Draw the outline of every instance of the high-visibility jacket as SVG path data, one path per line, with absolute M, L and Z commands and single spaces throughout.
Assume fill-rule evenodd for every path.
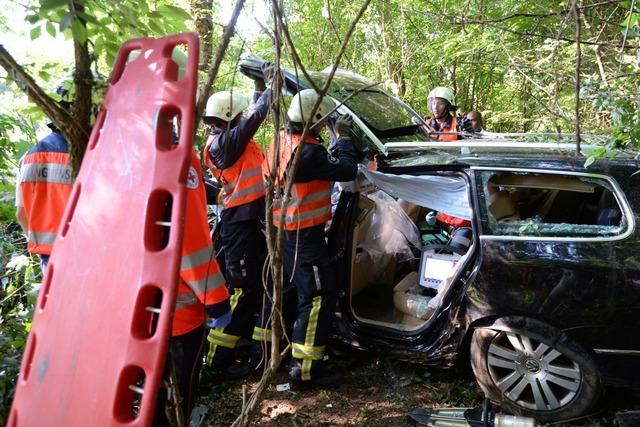
M 314 180 L 309 182 L 293 184 L 291 196 L 286 209 L 284 229 L 288 231 L 307 228 L 322 224 L 331 219 L 331 182 L 324 180 Z M 278 169 L 276 176 L 276 185 L 280 188 L 284 188 L 286 169 L 296 150 L 301 144 L 301 134 L 284 133 L 280 134 L 280 145 Z M 282 198 L 275 198 L 273 209 L 273 222 L 276 227 L 280 227 L 281 206 Z M 272 159 L 275 141 L 271 141 L 268 154 L 263 165 L 263 173 L 268 175 L 271 169 L 269 163 Z M 319 144 L 321 143 L 311 136 L 307 136 L 304 143 Z
M 432 130 L 428 131 L 431 138 L 441 141 L 455 141 L 460 139 L 459 135 L 455 134 L 457 131 L 457 119 L 455 116 L 451 116 L 450 126 L 441 126 L 437 132 Z M 436 119 L 431 118 L 427 122 L 430 126 Z M 446 134 L 449 132 L 453 132 L 454 133 Z M 441 132 L 445 134 L 437 133 Z
M 436 220 L 441 223 L 446 224 L 450 228 L 467 227 L 471 227 L 471 221 L 469 220 L 449 215 L 443 212 L 438 212 L 436 216 Z
M 261 172 L 261 166 L 264 159 L 264 156 L 259 146 L 253 139 L 249 141 L 243 153 L 237 161 L 230 167 L 223 169 L 217 168 L 211 159 L 208 153 L 212 144 L 218 144 L 219 134 L 214 134 L 209 137 L 203 154 L 204 164 L 210 168 L 212 173 L 223 187 L 222 201 L 225 208 L 230 208 L 246 204 L 265 196 L 265 191 L 264 184 Z
M 67 142 L 59 132 L 55 131 L 41 140 L 29 150 L 23 160 L 20 173 L 19 182 L 22 201 L 26 215 L 28 231 L 28 250 L 33 254 L 50 255 L 60 222 L 73 185 L 73 176 Z
M 182 335 L 191 331 L 203 324 L 206 318 L 205 307 L 226 300 L 229 296 L 225 281 L 215 257 L 215 253 L 212 243 L 207 218 L 205 190 L 202 181 L 202 172 L 197 155 L 193 149 L 191 162 L 186 181 L 187 190 L 183 241 L 180 274 L 172 332 L 173 336 Z

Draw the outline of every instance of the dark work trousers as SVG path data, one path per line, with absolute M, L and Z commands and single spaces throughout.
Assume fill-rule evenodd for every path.
M 208 338 L 210 345 L 207 361 L 216 369 L 222 369 L 232 361 L 233 352 L 240 338 L 251 338 L 258 310 L 258 302 L 263 294 L 262 279 L 262 271 L 266 255 L 266 243 L 261 220 L 248 220 L 229 223 L 222 222 L 220 233 L 225 263 L 225 277 L 229 287 L 232 316 L 231 322 L 223 329 L 217 328 L 210 331 Z
M 286 275 L 293 279 L 297 293 L 297 316 L 293 326 L 292 337 L 292 357 L 301 364 L 301 380 L 310 380 L 317 372 L 318 362 L 323 359 L 325 347 L 327 343 L 334 314 L 337 298 L 337 290 L 335 274 L 330 263 L 324 230 L 324 224 L 296 231 L 286 231 L 284 239 L 284 268 Z
M 182 335 L 176 336 L 171 338 L 170 343 L 169 353 L 166 361 L 164 373 L 164 381 L 168 383 L 170 376 L 172 362 L 175 365 L 179 391 L 182 402 L 182 409 L 185 420 L 188 425 L 191 411 L 197 398 L 196 393 L 199 381 L 199 375 L 202 363 L 202 352 L 204 345 L 203 341 L 205 330 L 204 325 L 201 326 L 192 331 Z M 165 408 L 167 401 L 167 387 L 161 387 L 159 391 L 156 406 L 153 425 L 159 427 L 170 426 L 165 412 Z

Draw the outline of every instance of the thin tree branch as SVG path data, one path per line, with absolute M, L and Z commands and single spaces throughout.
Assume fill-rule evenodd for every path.
M 268 245 L 272 261 L 272 268 L 274 284 L 274 307 L 272 314 L 277 312 L 281 290 L 282 278 L 282 269 L 281 251 L 284 235 L 284 227 L 279 227 L 274 235 L 272 225 L 273 215 L 270 208 L 273 204 L 273 198 L 271 194 L 267 194 L 267 223 L 269 240 Z M 254 413 L 264 391 L 271 379 L 280 362 L 281 354 L 278 348 L 279 341 L 278 330 L 281 326 L 272 324 L 272 360 L 270 366 L 265 370 L 256 390 L 249 400 L 232 426 L 247 425 L 250 420 L 250 415 Z M 365 0 L 345 36 L 323 88 L 315 91 L 320 95 L 308 117 L 313 117 L 329 87 L 342 56 L 358 22 L 364 13 L 371 0 Z M 284 193 L 281 202 L 281 212 L 280 223 L 284 225 L 284 217 L 290 197 L 289 197 L 298 165 L 300 161 L 304 141 L 296 151 L 287 170 Z M 291 49 L 295 65 L 300 67 L 304 74 L 308 75 L 296 51 L 285 24 L 280 5 L 274 0 L 272 4 L 276 27 L 275 38 L 279 41 L 279 32 L 283 33 Z M 276 161 L 278 152 L 274 150 L 273 161 L 273 169 L 269 177 L 267 177 L 268 187 L 267 193 L 271 193 L 275 182 L 275 172 L 279 167 Z M 303 141 L 310 129 L 310 122 L 306 122 L 300 139 Z M 276 127 L 274 136 L 276 145 L 280 144 L 278 127 Z M 279 46 L 277 46 L 276 67 L 279 71 Z M 277 322 L 278 316 L 272 316 L 272 322 Z M 277 84 L 279 73 L 277 73 L 275 79 Z
M 274 0 L 273 5 L 276 16 L 277 24 L 280 25 L 286 41 L 291 51 L 291 54 L 296 64 L 302 64 L 301 60 L 288 30 L 288 26 L 284 24 L 281 9 L 276 0 Z M 321 91 L 308 73 L 304 67 L 300 67 L 303 74 L 314 90 L 319 93 Z
M 629 13 L 629 18 L 625 30 L 622 45 L 620 51 L 620 66 L 621 68 L 624 56 L 624 48 L 626 43 L 629 30 L 631 22 L 631 18 L 630 20 L 631 15 L 635 9 L 636 0 L 632 0 L 632 2 Z
M 2 45 L 0 45 L 0 64 L 7 72 L 29 99 L 37 105 L 60 131 L 70 144 L 80 144 L 84 141 L 88 141 L 88 134 L 86 129 L 78 123 L 72 115 L 46 94 L 28 73 L 22 68 Z
M 575 85 L 575 123 L 576 145 L 576 155 L 580 155 L 581 151 L 580 118 L 580 78 L 581 56 L 581 48 L 580 44 L 581 32 L 580 7 L 582 4 L 582 0 L 574 0 L 572 5 L 575 18 L 576 54 Z
M 572 7 L 558 11 L 545 13 L 516 13 L 493 19 L 475 19 L 459 18 L 456 16 L 438 12 L 428 11 L 421 11 L 408 8 L 403 8 L 413 12 L 428 15 L 435 15 L 444 17 L 451 20 L 450 23 L 457 25 L 479 25 L 505 22 L 517 18 L 537 18 L 537 19 L 564 15 L 572 12 Z M 592 9 L 619 3 L 619 0 L 607 0 L 580 7 L 580 8 L 585 10 Z
M 524 77 L 528 81 L 539 90 L 551 99 L 554 99 L 554 96 L 548 92 L 545 88 L 534 80 L 526 73 L 521 70 L 520 69 L 517 64 L 510 55 L 507 48 L 502 43 L 501 46 L 504 50 L 516 71 Z M 558 111 L 552 113 L 552 116 L 561 118 L 568 123 L 572 123 L 571 119 L 564 113 L 559 105 L 553 105 Z
M 75 57 L 75 65 L 74 80 L 76 95 L 72 105 L 72 114 L 78 123 L 84 128 L 87 135 L 90 133 L 90 122 L 93 114 L 92 103 L 92 95 L 93 77 L 91 71 L 91 60 L 88 48 L 87 41 L 81 42 L 74 36 L 73 41 Z M 78 171 L 86 150 L 88 138 L 83 138 L 75 141 L 69 141 L 70 145 L 70 155 L 71 165 L 75 175 Z M 84 4 L 74 0 L 69 0 L 69 10 L 74 15 L 74 19 L 86 30 L 86 20 L 81 16 L 84 11 Z
M 218 48 L 214 61 L 208 74 L 206 82 L 201 91 L 200 97 L 197 104 L 196 113 L 196 120 L 199 120 L 203 112 L 210 93 L 213 82 L 217 76 L 219 68 L 229 44 L 231 38 L 235 31 L 235 26 L 239 15 L 244 5 L 245 0 L 237 0 L 237 1 L 228 24 L 224 29 L 222 40 Z M 197 125 L 194 129 L 194 132 L 197 132 Z

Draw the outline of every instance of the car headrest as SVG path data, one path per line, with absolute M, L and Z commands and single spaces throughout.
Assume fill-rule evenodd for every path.
M 489 195 L 488 200 L 489 201 L 488 208 L 492 216 L 498 221 L 510 219 L 519 217 L 518 210 L 516 203 L 512 200 L 508 191 L 502 190 Z

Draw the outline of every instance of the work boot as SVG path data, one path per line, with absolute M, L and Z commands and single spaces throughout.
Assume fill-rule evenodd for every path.
M 236 350 L 218 346 L 215 351 L 211 359 L 211 369 L 214 374 L 221 379 L 240 379 L 248 377 L 251 370 L 245 361 L 239 360 L 236 356 Z
M 231 379 L 235 380 L 247 378 L 251 375 L 253 371 L 248 363 L 240 361 L 232 361 L 234 362 L 227 366 L 218 373 L 222 376 L 227 379 Z
M 301 361 L 298 359 L 294 359 L 291 366 L 289 374 L 289 380 L 290 390 L 299 391 L 309 390 L 317 388 L 325 389 L 328 388 L 337 388 L 341 383 L 342 375 L 334 370 L 328 369 L 325 361 L 312 361 L 311 380 L 302 380 L 301 375 Z

